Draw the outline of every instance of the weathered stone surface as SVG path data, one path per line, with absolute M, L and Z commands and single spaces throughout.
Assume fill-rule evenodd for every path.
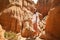
M 9 4 L 9 0 L 0 0 L 0 12 L 4 10 Z
M 33 26 L 31 20 L 26 20 L 23 22 L 23 26 L 22 35 L 24 37 L 31 37 L 33 32 L 32 27 Z
M 41 13 L 43 15 L 42 18 L 46 16 L 47 14 L 48 16 L 48 11 L 50 10 L 51 6 L 51 0 L 38 0 L 38 3 L 36 5 L 37 11 Z
M 0 26 L 0 40 L 5 40 L 4 34 L 5 32 L 5 30 L 3 30 L 1 24 Z
M 33 14 L 30 10 L 31 10 L 29 6 L 25 7 L 24 4 L 27 5 L 29 2 L 31 7 L 32 4 L 30 3 L 31 1 L 28 2 L 28 0 L 24 0 L 25 1 L 22 0 L 18 1 L 20 0 L 14 0 L 16 1 L 10 0 L 9 1 L 10 4 L 7 6 L 8 8 L 4 10 L 0 13 L 1 14 L 0 17 L 0 23 L 3 27 L 3 29 L 5 29 L 7 31 L 20 32 L 21 30 L 19 29 L 21 29 L 23 25 L 22 24 L 23 21 L 26 20 L 31 19 Z M 24 3 L 21 2 L 23 1 Z M 18 7 L 18 5 L 19 5 L 19 6 Z M 28 7 L 29 7 L 29 8 L 28 9 Z M 32 9 L 33 9 L 33 8 L 32 7 Z
M 12 31 L 18 33 L 18 32 L 22 32 L 22 36 L 25 37 L 33 37 L 37 35 L 37 31 L 33 29 L 38 29 L 36 28 L 38 27 L 34 28 L 33 26 L 37 26 L 36 24 L 38 23 L 36 23 L 33 25 L 32 22 L 32 17 L 35 11 L 35 6 L 32 2 L 28 0 L 24 0 L 25 3 L 22 3 L 22 0 L 18 1 L 18 0 L 13 1 L 11 0 L 12 1 L 9 0 L 11 4 L 9 4 L 7 9 L 3 10 L 0 14 L 0 23 L 3 27 L 3 29 L 5 29 L 7 31 Z M 20 6 L 19 4 L 20 2 Z
M 46 24 L 46 32 L 47 40 L 60 40 L 60 30 L 59 32 L 60 28 L 60 4 L 59 6 L 60 0 L 54 0 L 53 7 L 49 12 L 48 14 L 48 18 Z
M 15 6 L 13 6 L 3 11 L 0 16 L 0 23 L 3 27 L 5 30 L 9 31 L 20 32 L 20 13 L 22 13 L 20 8 Z

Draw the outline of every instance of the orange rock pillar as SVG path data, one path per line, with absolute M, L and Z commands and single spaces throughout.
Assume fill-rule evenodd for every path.
M 46 37 L 47 39 L 45 40 L 60 40 L 60 6 L 56 6 L 50 10 L 48 14 L 48 18 L 46 24 L 46 31 L 45 29 L 46 33 Z

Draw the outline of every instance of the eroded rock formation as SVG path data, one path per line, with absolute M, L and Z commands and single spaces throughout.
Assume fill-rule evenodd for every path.
M 1 24 L 0 27 L 0 40 L 5 40 L 4 34 L 5 32 L 4 28 L 3 30 Z
M 9 4 L 7 6 L 4 4 L 6 8 L 1 12 L 0 13 L 1 14 L 0 17 L 0 23 L 3 27 L 3 29 L 5 29 L 7 31 L 20 32 L 22 28 L 22 22 L 25 20 L 31 19 L 32 15 L 33 15 L 34 7 L 33 9 L 34 3 L 30 0 L 18 0 L 12 1 L 14 0 L 9 0 L 9 3 L 11 4 L 6 3 Z M 31 11 L 31 7 L 32 9 L 33 11 Z M 3 1 L 6 2 L 8 1 Z M 3 6 L 2 8 L 4 8 Z M 24 24 L 24 23 L 23 22 L 23 24 Z
M 60 1 L 60 0 L 54 0 L 53 3 L 53 5 L 50 11 L 49 11 L 47 20 L 46 24 L 46 28 L 45 32 L 46 30 L 46 34 L 47 38 L 46 36 L 47 39 L 45 40 L 60 40 L 60 30 L 59 32 L 60 28 L 60 3 L 59 5 Z

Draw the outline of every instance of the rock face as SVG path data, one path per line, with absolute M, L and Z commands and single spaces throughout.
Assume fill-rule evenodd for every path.
M 8 31 L 12 31 L 16 32 L 14 31 L 19 32 L 20 31 L 19 28 L 20 30 L 19 26 L 20 28 L 19 20 L 17 19 L 20 17 L 16 16 L 20 14 L 18 12 L 16 15 L 15 11 L 13 14 L 13 10 L 14 11 L 19 8 L 15 6 L 13 6 L 9 8 L 5 10 L 4 10 L 0 16 L 0 23 L 3 27 L 3 28 Z M 12 8 L 13 8 L 13 9 L 12 10 Z M 15 9 L 14 10 L 14 8 L 15 8 Z M 18 18 L 17 18 L 17 17 L 18 17 Z
M 33 14 L 30 8 L 32 8 L 30 7 L 34 5 L 32 1 L 30 0 L 31 1 L 27 0 L 14 0 L 16 1 L 9 0 L 9 3 L 11 4 L 6 3 L 8 4 L 7 7 L 8 8 L 6 8 L 1 12 L 0 13 L 0 23 L 3 27 L 3 29 L 7 30 L 5 31 L 10 31 L 17 32 L 15 33 L 21 32 L 22 28 L 24 23 L 21 23 L 25 20 L 31 19 L 31 18 Z M 6 6 L 5 3 L 4 5 Z M 33 7 L 32 9 L 34 9 Z M 4 0 L 4 2 L 5 2 L 5 1 Z
M 46 16 L 47 14 L 48 16 L 48 11 L 50 10 L 51 4 L 51 0 L 38 0 L 37 4 L 36 5 L 37 11 L 38 11 L 43 15 L 42 18 Z
M 36 22 L 32 24 L 32 20 L 33 18 L 32 18 L 35 11 L 35 5 L 32 0 L 9 0 L 9 3 L 11 4 L 6 3 L 9 5 L 5 6 L 7 5 L 4 6 L 8 7 L 4 9 L 3 7 L 4 10 L 0 12 L 0 24 L 4 27 L 1 27 L 7 31 L 11 31 L 16 32 L 16 33 L 21 32 L 23 37 L 33 37 L 37 35 L 38 35 L 37 32 L 38 31 L 37 26 L 40 26 L 38 25 L 37 24 Z M 34 20 L 36 21 L 38 20 Z M 4 0 L 4 2 L 5 2 L 5 1 Z M 36 16 L 35 18 L 36 19 Z M 38 18 L 38 17 L 37 16 L 37 18 Z
M 0 12 L 4 10 L 9 4 L 9 0 L 0 0 Z
M 0 27 L 0 40 L 5 40 L 4 36 L 5 30 L 3 30 L 1 24 Z
M 4 38 L 4 32 L 6 31 L 3 30 L 1 24 L 0 27 L 0 37 Z
M 59 32 L 60 28 L 60 10 L 59 12 L 60 8 L 60 4 L 59 6 L 60 0 L 54 0 L 53 6 L 51 10 L 50 10 L 48 14 L 48 18 L 46 24 L 46 32 L 47 40 L 60 40 L 60 30 Z

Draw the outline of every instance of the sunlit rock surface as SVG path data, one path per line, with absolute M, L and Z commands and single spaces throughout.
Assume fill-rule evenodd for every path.
M 4 36 L 5 31 L 0 24 L 0 40 L 7 40 Z
M 38 25 L 39 27 L 38 28 L 39 28 L 39 34 L 38 35 L 36 30 L 35 31 L 33 27 L 32 17 L 33 17 L 36 8 L 34 2 L 32 0 L 9 0 L 8 2 L 7 1 L 4 1 L 4 4 L 2 5 L 3 2 L 0 2 L 2 7 L 1 8 L 3 8 L 1 9 L 2 11 L 0 12 L 0 23 L 2 25 L 2 27 L 6 32 L 10 32 L 10 31 L 15 33 L 21 33 L 16 35 L 17 36 L 17 40 L 43 40 L 40 37 L 42 34 L 46 34 L 43 32 L 45 30 L 45 20 L 46 18 L 44 18 L 41 16 L 42 19 L 41 20 L 39 19 L 40 22 L 38 23 L 39 25 Z M 34 24 L 36 26 L 37 23 Z M 11 35 L 8 33 L 8 35 Z M 9 40 L 9 37 L 7 38 Z M 45 8 L 43 8 L 45 10 Z M 6 5 L 5 5 L 6 2 Z M 13 39 L 10 39 L 13 40 Z M 4 5 L 4 6 L 3 5 Z M 39 8 L 39 7 L 38 7 Z M 2 10 L 3 9 L 3 10 Z M 39 13 L 40 14 L 40 13 Z M 35 28 L 36 29 L 36 28 Z

